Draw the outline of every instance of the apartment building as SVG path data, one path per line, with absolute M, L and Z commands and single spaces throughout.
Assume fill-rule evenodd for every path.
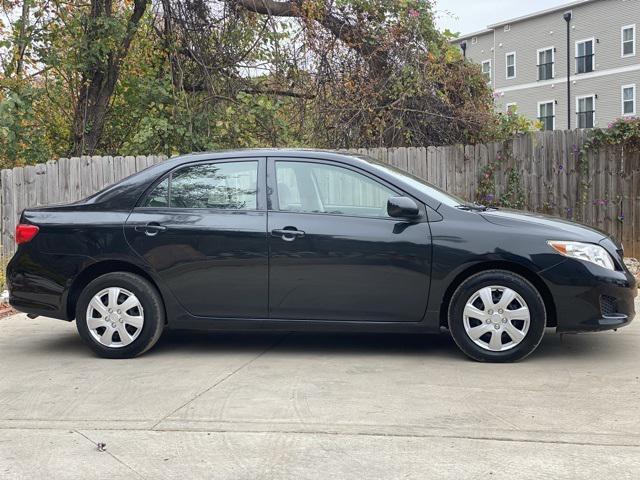
M 540 120 L 546 130 L 604 127 L 617 118 L 640 115 L 638 101 L 640 82 L 640 53 L 638 49 L 638 29 L 640 25 L 640 0 L 579 0 L 554 8 L 489 25 L 487 29 L 466 35 L 455 40 L 467 58 L 480 64 L 494 91 L 496 108 L 505 112 L 513 108 L 528 118 Z

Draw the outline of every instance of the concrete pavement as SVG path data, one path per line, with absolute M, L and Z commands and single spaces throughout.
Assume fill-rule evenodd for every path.
M 94 357 L 79 339 L 73 323 L 18 315 L 0 321 L 0 478 L 90 479 L 94 478 L 245 479 L 299 479 L 550 478 L 640 478 L 640 320 L 619 332 L 582 335 L 546 335 L 539 349 L 523 363 L 504 365 L 480 364 L 466 360 L 447 336 L 340 334 L 255 334 L 174 332 L 164 336 L 154 350 L 134 360 L 104 360 Z M 105 452 L 97 451 L 97 443 L 107 443 Z

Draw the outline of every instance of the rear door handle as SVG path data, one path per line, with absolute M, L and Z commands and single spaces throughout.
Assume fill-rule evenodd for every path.
M 293 227 L 281 229 L 275 229 L 271 232 L 273 236 L 277 236 L 281 237 L 284 241 L 292 241 L 298 238 L 304 237 L 305 233 L 304 231 L 298 230 Z
M 137 226 L 133 229 L 138 232 L 144 232 L 148 236 L 156 236 L 159 232 L 163 232 L 168 229 L 167 227 L 154 222 L 151 222 L 143 226 Z

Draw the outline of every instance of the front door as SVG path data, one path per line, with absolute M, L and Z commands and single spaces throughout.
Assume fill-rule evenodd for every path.
M 133 249 L 148 262 L 183 307 L 192 315 L 204 317 L 233 318 L 266 318 L 268 311 L 268 248 L 266 235 L 267 219 L 265 194 L 265 159 L 260 159 L 229 160 L 194 164 L 180 167 L 158 183 L 128 218 L 125 229 L 126 238 Z
M 430 230 L 427 221 L 410 222 L 391 218 L 386 213 L 387 198 L 400 193 L 363 172 L 336 163 L 307 160 L 270 159 L 268 180 L 271 194 L 268 226 L 270 251 L 270 270 L 269 309 L 271 319 L 302 319 L 346 321 L 417 322 L 422 319 L 426 310 L 430 277 Z

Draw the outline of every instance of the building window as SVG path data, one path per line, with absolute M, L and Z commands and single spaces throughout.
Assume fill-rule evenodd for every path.
M 636 85 L 634 84 L 632 85 L 626 85 L 622 87 L 622 112 L 623 116 L 636 115 Z
M 491 82 L 491 60 L 487 60 L 482 62 L 482 72 L 483 74 L 486 78 L 488 82 Z
M 622 57 L 634 56 L 636 47 L 635 30 L 636 25 L 630 25 L 622 28 Z
M 577 98 L 577 120 L 578 128 L 584 129 L 589 128 L 594 128 L 595 124 L 595 95 L 580 97 Z
M 538 111 L 539 115 L 538 119 L 542 124 L 542 130 L 555 130 L 555 101 L 551 100 L 551 101 L 538 102 Z
M 538 80 L 549 80 L 554 78 L 554 59 L 555 61 L 554 49 L 553 47 L 549 47 L 544 49 L 538 50 L 538 65 L 537 63 L 538 71 Z
M 576 42 L 576 74 L 587 73 L 594 71 L 595 60 L 594 45 L 594 39 L 589 39 Z
M 506 113 L 509 114 L 516 114 L 517 112 L 517 103 L 507 103 L 506 106 Z
M 506 53 L 506 78 L 511 79 L 516 78 L 516 52 Z

